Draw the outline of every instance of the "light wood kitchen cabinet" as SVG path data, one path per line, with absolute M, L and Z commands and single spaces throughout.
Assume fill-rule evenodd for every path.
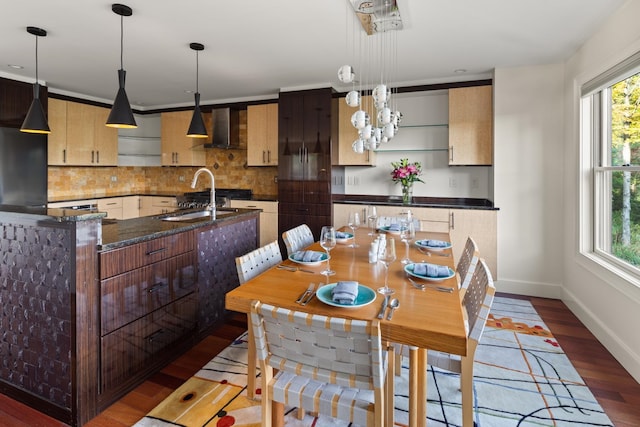
M 247 107 L 247 162 L 249 166 L 278 166 L 278 103 L 270 103 L 272 104 L 251 105 Z
M 493 210 L 471 209 L 450 209 L 450 236 L 453 247 L 454 260 L 458 261 L 468 236 L 472 237 L 477 243 L 481 257 L 485 259 L 485 261 L 491 272 L 494 280 L 497 280 L 497 211 Z
M 192 110 L 161 113 L 161 132 L 162 166 L 205 166 L 206 162 L 206 155 L 204 147 L 205 139 L 194 138 L 190 138 L 186 136 L 187 131 L 192 117 Z M 208 132 L 211 136 L 211 130 L 207 129 Z
M 122 199 L 122 219 L 136 218 L 140 216 L 140 196 L 123 196 Z
M 111 197 L 97 200 L 98 211 L 107 213 L 107 218 L 112 219 L 123 219 L 123 197 Z
M 492 86 L 475 86 L 449 89 L 449 165 L 492 165 L 493 153 L 493 111 Z
M 106 166 L 117 166 L 118 138 L 117 129 L 107 127 L 105 124 L 109 113 L 108 109 L 91 105 L 55 99 L 51 98 L 48 107 L 51 132 L 48 139 L 48 165 Z
M 158 196 L 140 196 L 140 207 L 139 216 L 147 216 L 158 215 L 171 212 L 177 209 L 177 201 L 176 197 Z
M 338 134 L 338 154 L 337 165 L 375 166 L 376 155 L 375 151 L 367 150 L 360 154 L 353 151 L 352 143 L 359 138 L 358 131 L 351 123 L 351 116 L 359 109 L 356 107 L 351 107 L 347 105 L 344 98 L 338 99 L 338 107 L 339 121 L 338 125 L 339 129 Z M 376 120 L 376 113 L 371 96 L 363 96 L 360 103 L 369 114 L 373 124 Z
M 230 207 L 235 208 L 262 209 L 259 220 L 260 237 L 260 246 L 264 246 L 269 243 L 278 240 L 278 202 L 241 200 L 232 200 L 230 202 Z

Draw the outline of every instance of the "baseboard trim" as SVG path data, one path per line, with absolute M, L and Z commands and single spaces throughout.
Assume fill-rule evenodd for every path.
M 495 281 L 496 291 L 513 294 L 555 299 L 563 299 L 563 288 L 560 284 L 540 283 L 509 280 L 501 280 L 503 279 Z

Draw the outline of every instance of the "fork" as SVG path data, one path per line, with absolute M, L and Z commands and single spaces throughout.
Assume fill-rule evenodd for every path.
M 310 283 L 307 289 L 307 290 L 304 291 L 304 293 L 300 295 L 300 296 L 295 302 L 299 304 L 303 304 L 302 303 L 309 295 L 311 293 L 314 291 L 315 284 L 314 283 Z
M 300 303 L 303 307 L 304 306 L 310 302 L 315 296 L 316 294 L 315 288 L 315 284 L 313 283 L 312 282 L 308 288 L 312 290 L 309 293 L 307 298 L 305 300 L 304 297 Z
M 445 292 L 452 293 L 453 289 L 449 287 L 441 286 L 429 283 L 419 283 L 414 280 L 410 277 L 407 276 L 407 278 L 415 288 L 422 290 L 428 288 L 437 290 L 441 292 Z

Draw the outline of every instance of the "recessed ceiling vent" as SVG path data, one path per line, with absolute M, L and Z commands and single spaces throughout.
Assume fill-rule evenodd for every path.
M 350 0 L 355 12 L 365 31 L 368 35 L 372 35 L 376 33 L 380 33 L 392 30 L 401 30 L 403 26 L 398 6 L 396 0 Z

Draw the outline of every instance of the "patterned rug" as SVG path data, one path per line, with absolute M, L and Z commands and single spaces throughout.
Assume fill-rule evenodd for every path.
M 474 369 L 475 419 L 477 427 L 527 426 L 613 426 L 546 326 L 528 301 L 496 297 L 492 307 L 490 318 L 477 351 Z M 243 334 L 135 425 L 135 427 L 167 427 L 172 426 L 203 427 L 260 426 L 260 402 L 246 399 L 246 334 Z M 461 398 L 458 375 L 429 367 L 428 383 L 427 426 L 461 427 Z M 402 375 L 395 378 L 395 426 L 406 426 L 408 421 L 408 363 L 405 359 L 402 369 Z M 301 427 L 344 426 L 348 424 L 322 418 L 315 418 L 308 415 L 302 420 L 296 420 L 294 408 L 287 408 L 286 426 Z

